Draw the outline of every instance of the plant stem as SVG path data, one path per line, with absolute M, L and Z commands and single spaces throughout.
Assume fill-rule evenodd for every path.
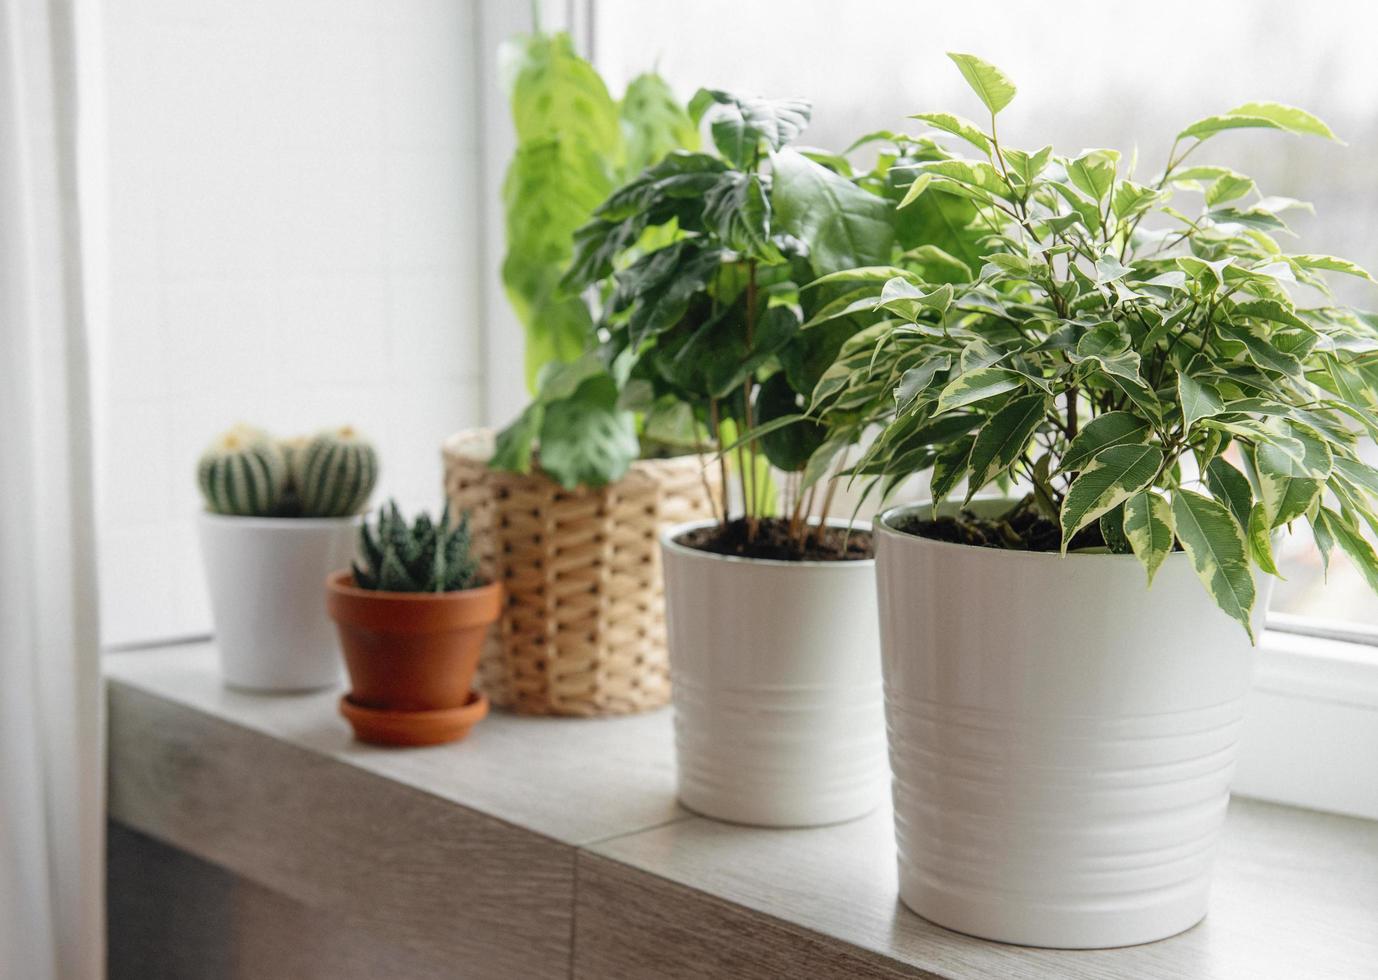
M 755 258 L 748 260 L 748 277 L 746 287 L 746 356 L 750 358 L 753 351 L 756 313 L 757 284 L 756 280 L 757 264 Z M 748 445 L 751 458 L 750 497 L 746 498 L 745 511 L 747 527 L 747 540 L 752 543 L 756 539 L 759 519 L 758 510 L 756 468 L 756 439 L 750 438 Z M 752 400 L 753 380 L 749 372 L 743 382 L 744 410 L 744 423 L 747 434 L 751 433 L 754 427 Z M 743 491 L 747 491 L 746 473 L 743 477 Z
M 718 447 L 718 459 L 720 471 L 719 482 L 722 518 L 720 526 L 725 530 L 729 522 L 729 484 L 728 465 L 721 435 L 718 400 L 710 397 L 709 404 L 711 435 Z

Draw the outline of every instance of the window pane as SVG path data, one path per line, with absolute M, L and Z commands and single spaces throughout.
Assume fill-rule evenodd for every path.
M 915 129 L 910 113 L 941 109 L 981 119 L 981 108 L 944 55 L 948 50 L 973 52 L 1003 68 L 1020 88 L 1015 100 L 1000 116 L 1002 140 L 1029 149 L 1051 142 L 1065 153 L 1103 145 L 1139 153 L 1141 174 L 1161 168 L 1174 134 L 1189 122 L 1251 100 L 1274 100 L 1299 105 L 1323 117 L 1349 145 L 1244 131 L 1221 135 L 1202 151 L 1202 162 L 1230 161 L 1256 178 L 1264 193 L 1312 201 L 1316 212 L 1289 211 L 1289 221 L 1308 251 L 1341 255 L 1378 268 L 1378 239 L 1371 230 L 1378 207 L 1378 114 L 1378 60 L 1371 56 L 1371 38 L 1378 29 L 1378 6 L 1324 1 L 1301 8 L 1289 0 L 1165 0 L 1131 14 L 1100 0 L 1069 0 L 1035 14 L 1035 5 L 918 4 L 908 0 L 837 3 L 803 0 L 698 0 L 599 0 L 595 8 L 596 59 L 615 90 L 637 73 L 656 67 L 684 98 L 700 85 L 813 100 L 815 117 L 801 142 L 839 149 L 872 129 Z M 1333 556 L 1327 587 L 1308 531 L 1301 524 L 1281 555 L 1286 580 L 1275 585 L 1273 610 L 1378 627 L 1378 602 L 1344 555 Z M 1378 304 L 1373 289 L 1355 281 L 1335 283 L 1340 300 L 1369 309 Z

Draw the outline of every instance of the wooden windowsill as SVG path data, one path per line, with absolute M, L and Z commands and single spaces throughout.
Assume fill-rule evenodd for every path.
M 774 831 L 733 826 L 693 816 L 675 803 L 672 718 L 669 711 L 608 720 L 521 718 L 496 711 L 462 744 L 419 750 L 385 750 L 357 744 L 334 708 L 340 692 L 262 697 L 225 688 L 219 680 L 211 644 L 107 655 L 110 713 L 110 813 L 113 821 L 366 934 L 383 935 L 420 959 L 485 976 L 673 977 L 850 976 L 1161 978 L 1378 976 L 1378 823 L 1239 799 L 1233 802 L 1218 860 L 1211 913 L 1204 923 L 1170 940 L 1128 949 L 1073 952 L 1030 949 L 974 940 L 927 923 L 899 905 L 889 813 L 815 830 Z

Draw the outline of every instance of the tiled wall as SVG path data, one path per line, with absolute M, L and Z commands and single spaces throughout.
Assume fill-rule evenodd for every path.
M 105 296 L 92 318 L 105 366 L 99 415 L 103 625 L 107 644 L 194 634 L 210 628 L 193 523 L 199 505 L 191 471 L 201 449 L 218 430 L 244 419 L 287 434 L 350 421 L 376 440 L 384 459 L 382 490 L 411 506 L 439 505 L 439 443 L 447 432 L 482 421 L 482 381 L 477 45 L 474 0 L 107 0 L 100 33 L 105 105 L 105 217 L 96 246 L 109 265 Z

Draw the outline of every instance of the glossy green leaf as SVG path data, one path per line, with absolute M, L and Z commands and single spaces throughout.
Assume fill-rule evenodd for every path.
M 1070 443 L 1062 458 L 1061 467 L 1062 472 L 1074 472 L 1081 469 L 1100 451 L 1111 446 L 1146 442 L 1150 428 L 1148 422 L 1130 412 L 1115 411 L 1103 414 L 1090 420 Z
M 641 451 L 633 415 L 618 408 L 618 388 L 611 377 L 601 375 L 587 379 L 567 398 L 552 402 L 546 408 L 540 431 L 540 465 L 542 470 L 568 490 L 581 485 L 600 486 L 622 477 Z
M 1378 591 L 1378 556 L 1370 543 L 1350 520 L 1328 508 L 1322 508 L 1335 540 L 1350 558 L 1353 564 L 1363 576 L 1371 589 Z
M 948 382 L 940 394 L 934 414 L 939 414 L 984 400 L 1023 387 L 1024 381 L 1017 373 L 1000 368 L 984 368 L 962 374 Z
M 1176 534 L 1198 575 L 1221 610 L 1241 624 L 1253 641 L 1252 613 L 1255 600 L 1255 589 L 1244 531 L 1225 506 L 1214 500 L 1189 490 L 1179 489 L 1174 494 L 1172 508 Z
M 1015 463 L 1021 456 L 1045 418 L 1046 396 L 1039 394 L 1014 399 L 993 415 L 978 432 L 969 458 L 970 478 L 968 486 L 967 500 Z
M 1178 394 L 1186 431 L 1190 432 L 1191 428 L 1198 420 L 1221 414 L 1225 408 L 1224 402 L 1216 388 L 1209 383 L 1197 381 L 1184 371 L 1178 375 Z
M 1015 86 L 1004 73 L 994 66 L 973 55 L 949 52 L 948 56 L 956 65 L 969 85 L 994 116 L 1011 102 L 1017 91 Z
M 780 227 L 809 246 L 809 263 L 818 276 L 854 267 L 880 265 L 889 261 L 894 238 L 892 208 L 888 202 L 792 150 L 785 150 L 773 155 L 774 178 L 772 201 Z
M 1250 554 L 1255 562 L 1265 573 L 1281 578 L 1273 553 L 1272 544 L 1272 533 L 1267 507 L 1260 501 L 1251 508 L 1246 525 Z
M 1146 570 L 1148 582 L 1150 587 L 1161 564 L 1174 548 L 1175 535 L 1172 511 L 1168 501 L 1158 494 L 1150 491 L 1144 491 L 1132 495 L 1124 501 L 1123 531 L 1134 553 Z
M 915 114 L 909 118 L 923 121 L 937 129 L 959 137 L 978 148 L 988 156 L 992 150 L 988 136 L 975 124 L 963 118 L 949 113 L 935 112 Z
M 1248 527 L 1253 506 L 1252 489 L 1246 476 L 1230 463 L 1221 457 L 1216 457 L 1208 463 L 1205 474 L 1206 482 L 1213 496 L 1227 505 L 1238 523 L 1243 527 Z
M 710 124 L 710 130 L 716 147 L 725 158 L 741 169 L 751 169 L 763 151 L 778 151 L 799 135 L 808 125 L 811 114 L 811 103 L 800 99 L 769 99 L 704 89 L 696 93 L 690 104 L 690 115 L 703 115 L 711 105 L 716 105 Z
M 1077 531 L 1106 512 L 1152 484 L 1163 464 L 1163 453 L 1158 447 L 1150 445 L 1120 445 L 1101 449 L 1080 472 L 1069 488 L 1063 502 L 1060 519 L 1063 537 L 1062 548 L 1064 554 Z

